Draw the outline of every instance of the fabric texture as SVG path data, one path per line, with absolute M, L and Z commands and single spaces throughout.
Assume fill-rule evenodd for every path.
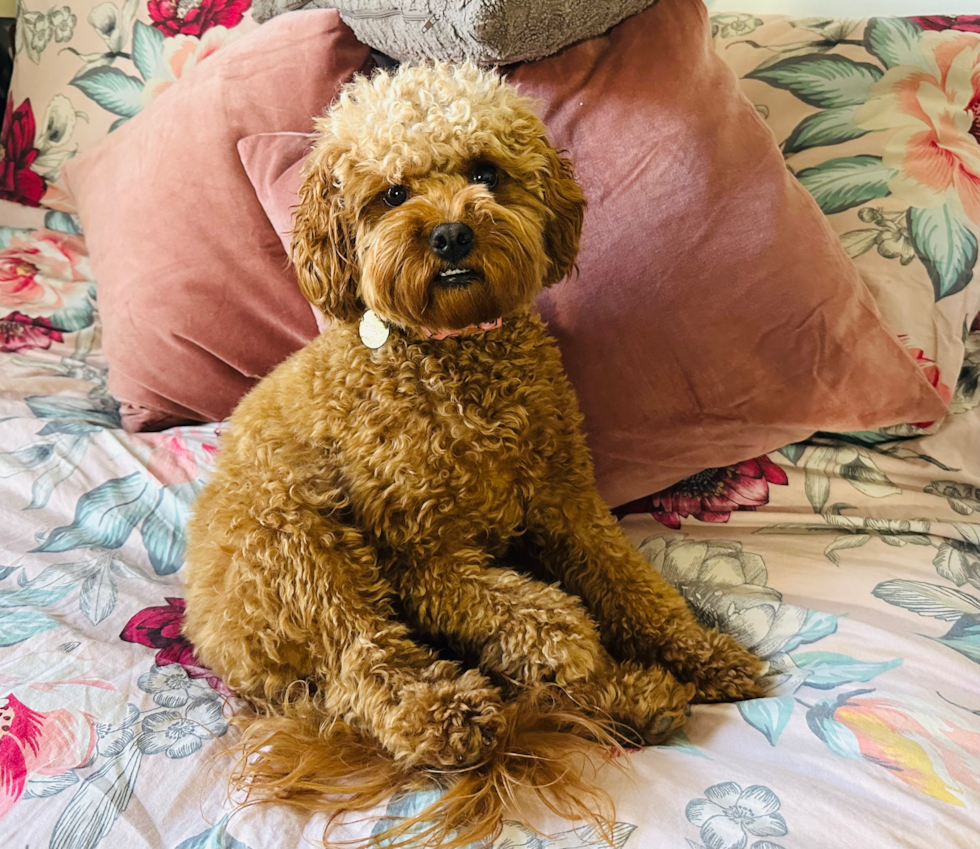
M 101 285 L 100 306 L 105 324 L 105 350 L 112 366 L 110 388 L 123 405 L 123 421 L 128 430 L 158 428 L 178 421 L 222 419 L 260 377 L 318 332 L 307 303 L 298 290 L 282 248 L 252 190 L 235 149 L 240 138 L 266 131 L 311 131 L 313 118 L 329 104 L 338 90 L 368 60 L 368 49 L 357 41 L 333 10 L 315 10 L 275 19 L 206 61 L 160 98 L 151 109 L 120 128 L 95 149 L 73 161 L 67 171 L 71 190 L 78 204 L 93 267 Z
M 944 416 L 945 405 L 914 360 L 882 320 L 869 293 L 816 204 L 786 169 L 770 133 L 738 90 L 734 76 L 712 50 L 701 3 L 661 0 L 659 5 L 614 28 L 607 36 L 574 46 L 558 56 L 515 68 L 511 78 L 541 102 L 553 142 L 568 151 L 589 199 L 578 274 L 545 292 L 537 302 L 562 348 L 564 362 L 584 412 L 600 493 L 613 505 L 639 498 L 701 470 L 741 461 L 821 431 L 849 431 L 936 421 Z M 242 160 L 263 205 L 288 251 L 290 208 L 295 204 L 300 170 L 295 137 L 257 139 Z
M 0 199 L 73 213 L 74 209 L 65 194 L 60 172 L 67 160 L 89 149 L 142 110 L 149 103 L 198 64 L 256 26 L 250 15 L 251 0 L 199 0 L 193 3 L 174 3 L 169 0 L 70 0 L 64 5 L 53 5 L 35 0 L 18 0 L 14 67 L 0 142 Z
M 550 55 L 576 41 L 598 35 L 627 17 L 644 9 L 657 0 L 467 0 L 393 0 L 382 5 L 375 0 L 257 0 L 253 11 L 259 22 L 294 9 L 335 7 L 361 41 L 400 61 L 421 61 L 434 59 L 451 62 L 471 61 L 481 65 L 495 65 L 535 59 Z
M 301 180 L 300 173 L 303 163 L 316 136 L 312 133 L 285 132 L 281 133 L 262 133 L 242 138 L 237 145 L 238 154 L 250 182 L 287 254 L 290 250 L 292 234 L 292 218 L 293 208 L 297 201 L 296 192 Z
M 287 255 L 291 253 L 293 207 L 297 200 L 297 190 L 301 180 L 301 170 L 310 146 L 315 138 L 315 134 L 297 133 L 264 133 L 240 139 L 237 148 L 244 168 L 259 200 L 277 234 Z M 318 328 L 321 332 L 328 324 L 327 317 L 311 303 L 310 308 Z
M 943 417 L 944 405 L 894 334 L 882 321 L 874 300 L 814 200 L 788 172 L 770 130 L 740 92 L 735 75 L 714 52 L 704 4 L 687 0 L 665 0 L 600 37 L 573 46 L 554 57 L 515 68 L 511 78 L 540 102 L 554 144 L 569 151 L 589 201 L 577 279 L 544 292 L 538 306 L 561 344 L 566 369 L 580 396 L 601 489 L 613 505 L 630 500 L 705 468 L 728 465 L 819 431 L 863 431 L 883 426 L 933 422 Z M 928 415 L 908 415 L 919 404 L 931 409 Z
M 703 621 L 721 628 L 769 661 L 768 697 L 738 704 L 696 705 L 683 730 L 661 746 L 629 752 L 596 774 L 613 799 L 617 823 L 608 835 L 527 806 L 509 813 L 493 849 L 647 849 L 658 847 L 757 849 L 972 847 L 980 818 L 980 743 L 975 712 L 980 701 L 980 512 L 980 323 L 968 338 L 968 356 L 955 392 L 964 404 L 931 435 L 913 437 L 899 446 L 860 447 L 840 439 L 816 439 L 684 482 L 655 520 L 649 510 L 622 518 L 622 527 L 653 567 L 680 588 Z M 132 435 L 119 430 L 119 406 L 108 391 L 97 308 L 81 330 L 55 330 L 47 305 L 82 303 L 96 288 L 80 241 L 59 233 L 0 228 L 0 269 L 34 263 L 29 285 L 0 289 L 0 645 L 0 846 L 87 849 L 292 849 L 322 845 L 324 818 L 272 803 L 234 812 L 226 792 L 236 732 L 228 720 L 246 707 L 198 659 L 182 634 L 184 524 L 194 496 L 210 475 L 220 437 L 214 424 Z M 369 837 L 374 822 L 358 816 L 330 833 L 332 846 Z M 379 815 L 411 814 L 431 798 L 415 793 L 381 802 Z M 717 508 L 719 492 L 739 505 L 706 517 L 680 516 L 687 501 Z M 842 797 L 842 788 L 860 788 L 860 805 Z
M 980 73 L 980 35 L 976 17 L 963 20 L 957 29 L 944 29 L 944 21 L 929 18 L 801 19 L 739 15 L 714 18 L 715 48 L 739 75 L 741 87 L 780 142 L 786 163 L 817 201 L 871 291 L 886 321 L 902 338 L 944 400 L 948 402 L 963 360 L 967 328 L 980 307 L 980 280 L 976 269 L 980 234 L 980 122 L 978 114 L 978 77 Z M 877 436 L 909 435 L 915 428 L 906 423 Z

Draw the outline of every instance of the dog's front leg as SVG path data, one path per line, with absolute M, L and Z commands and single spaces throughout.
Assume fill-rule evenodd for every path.
M 438 659 L 431 651 L 416 644 L 400 623 L 378 622 L 378 630 L 352 633 L 340 659 L 341 675 L 318 682 L 321 687 L 340 687 L 345 691 L 338 701 L 347 708 L 336 713 L 366 728 L 403 764 L 433 768 L 454 768 L 478 763 L 492 751 L 506 723 L 500 692 L 477 670 L 460 671 L 456 664 Z
M 463 671 L 414 641 L 405 623 L 397 619 L 391 605 L 392 589 L 379 574 L 375 549 L 365 543 L 360 530 L 295 498 L 304 488 L 267 480 L 248 489 L 212 486 L 203 493 L 190 526 L 186 634 L 194 643 L 199 657 L 261 710 L 275 715 L 285 708 L 319 725 L 337 717 L 373 735 L 401 764 L 451 769 L 478 762 L 491 752 L 506 724 L 500 692 L 477 670 Z M 213 516 L 234 516 L 234 521 L 219 527 Z M 296 681 L 308 682 L 315 687 L 294 688 Z
M 759 660 L 729 636 L 700 625 L 680 593 L 662 577 L 633 548 L 596 492 L 587 491 L 552 493 L 546 503 L 533 505 L 528 517 L 529 535 L 545 572 L 559 580 L 567 590 L 580 596 L 598 623 L 604 642 L 619 659 L 644 663 L 663 663 L 678 679 L 695 684 L 699 701 L 718 701 L 758 697 L 763 693 L 755 680 L 762 668 Z
M 550 680 L 562 685 L 586 678 L 594 669 L 602 649 L 596 626 L 579 600 L 553 586 L 531 579 L 510 569 L 489 565 L 490 557 L 475 547 L 437 551 L 419 551 L 392 568 L 391 579 L 419 630 L 444 636 L 450 643 L 479 657 L 481 670 L 498 673 L 526 685 Z

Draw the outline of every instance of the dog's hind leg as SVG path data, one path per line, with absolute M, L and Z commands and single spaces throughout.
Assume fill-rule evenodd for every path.
M 583 715 L 618 727 L 614 733 L 622 742 L 652 745 L 660 743 L 683 725 L 696 693 L 695 685 L 681 683 L 668 671 L 660 666 L 643 666 L 636 663 L 615 661 L 605 650 L 593 673 L 587 678 L 562 686 L 551 683 L 504 685 L 505 698 L 521 703 L 529 694 L 531 703 L 546 704 L 551 700 L 557 708 L 577 711 Z
M 655 570 L 629 542 L 603 502 L 591 487 L 577 490 L 571 486 L 549 495 L 548 503 L 534 505 L 529 516 L 529 539 L 535 543 L 541 566 L 569 592 L 581 596 L 600 627 L 604 644 L 619 658 L 646 664 L 662 664 L 682 681 L 696 684 L 698 701 L 716 701 L 755 698 L 764 694 L 755 679 L 762 671 L 761 661 L 729 636 L 707 628 L 698 622 L 682 595 Z

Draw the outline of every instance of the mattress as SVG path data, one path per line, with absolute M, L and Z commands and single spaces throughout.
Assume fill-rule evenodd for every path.
M 633 751 L 598 766 L 597 779 L 616 803 L 612 845 L 629 849 L 666 846 L 700 849 L 947 848 L 977 846 L 980 805 L 980 527 L 978 370 L 980 366 L 980 328 L 974 323 L 951 414 L 935 434 L 903 442 L 868 445 L 841 437 L 818 437 L 725 470 L 710 470 L 687 484 L 692 500 L 702 491 L 725 491 L 748 509 L 688 519 L 677 514 L 624 516 L 621 525 L 652 565 L 679 586 L 702 619 L 732 633 L 768 661 L 769 697 L 746 703 L 696 706 L 685 728 L 665 745 Z M 196 659 L 181 635 L 183 526 L 193 499 L 212 467 L 221 426 L 216 424 L 130 436 L 119 429 L 118 406 L 106 389 L 94 285 L 81 239 L 52 231 L 0 228 L 8 297 L 20 284 L 43 287 L 31 294 L 83 316 L 78 332 L 55 331 L 41 319 L 4 319 L 0 370 L 0 846 L 64 849 L 190 849 L 194 848 L 279 849 L 321 844 L 323 819 L 273 805 L 238 810 L 226 790 L 234 732 L 227 719 L 242 706 Z M 608 845 L 599 831 L 530 808 L 512 811 L 494 849 L 579 849 Z M 368 836 L 380 818 L 417 810 L 426 794 L 391 799 L 373 818 L 343 824 L 330 833 L 337 840 Z M 45 273 L 27 277 L 15 257 L 44 265 Z

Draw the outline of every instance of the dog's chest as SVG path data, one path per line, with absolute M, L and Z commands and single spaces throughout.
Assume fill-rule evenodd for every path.
M 347 447 L 344 467 L 356 470 L 349 483 L 352 500 L 364 524 L 374 529 L 379 541 L 393 546 L 432 541 L 433 537 L 450 534 L 456 539 L 491 546 L 503 543 L 520 531 L 528 503 L 547 480 L 549 460 L 557 452 L 562 430 L 554 386 L 529 361 L 520 367 L 513 363 L 476 362 L 461 365 L 441 363 L 380 375 L 357 407 L 352 423 L 357 432 Z

